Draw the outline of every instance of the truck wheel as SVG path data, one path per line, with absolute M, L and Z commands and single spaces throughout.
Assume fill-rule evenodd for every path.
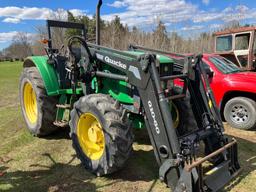
M 51 133 L 57 129 L 57 127 L 53 125 L 56 115 L 56 105 L 58 101 L 56 97 L 51 97 L 47 96 L 43 81 L 36 67 L 30 67 L 28 68 L 24 68 L 20 78 L 19 95 L 22 114 L 28 128 L 31 133 L 36 136 L 43 136 L 47 135 Z
M 132 129 L 127 116 L 119 103 L 114 101 L 110 96 L 102 94 L 93 94 L 82 97 L 74 104 L 74 108 L 71 112 L 70 129 L 71 127 L 71 136 L 74 148 L 78 157 L 87 170 L 99 176 L 105 175 L 114 172 L 123 167 L 129 157 L 132 150 L 133 138 Z
M 227 102 L 224 108 L 224 115 L 225 119 L 230 125 L 232 127 L 240 129 L 247 130 L 254 128 L 256 124 L 256 102 L 249 98 L 243 97 L 235 97 Z

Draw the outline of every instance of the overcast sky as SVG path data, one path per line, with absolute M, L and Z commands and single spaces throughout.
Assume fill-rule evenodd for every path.
M 243 23 L 256 24 L 256 0 L 184 0 L 120 0 L 116 1 L 112 0 L 103 0 L 102 15 L 103 19 L 110 20 L 116 15 L 118 15 L 123 23 L 131 27 L 136 26 L 144 30 L 149 31 L 153 29 L 158 20 L 163 21 L 169 31 L 176 31 L 181 34 L 186 35 L 196 34 L 203 31 L 216 30 L 230 21 L 236 19 Z M 87 15 L 91 17 L 95 12 L 96 0 L 0 0 L 0 49 L 1 49 L 9 45 L 14 35 L 19 31 L 26 32 L 33 35 L 36 32 L 34 27 L 38 25 L 44 25 L 46 19 L 53 18 L 57 11 L 63 13 L 63 20 L 66 16 L 65 13 L 68 9 L 75 15 Z

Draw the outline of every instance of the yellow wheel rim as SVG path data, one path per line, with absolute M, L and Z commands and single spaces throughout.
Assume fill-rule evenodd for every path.
M 31 124 L 32 124 L 36 123 L 37 119 L 38 110 L 37 109 L 37 104 L 36 95 L 35 91 L 34 91 L 31 83 L 27 82 L 26 82 L 23 89 L 23 94 L 24 106 L 26 114 L 27 117 Z
M 104 133 L 101 125 L 97 118 L 92 114 L 90 113 L 83 113 L 79 118 L 77 126 L 77 134 L 79 143 L 83 151 L 86 155 L 88 157 L 93 160 L 97 160 L 100 159 L 103 154 L 105 147 L 105 142 Z
M 174 115 L 173 116 L 173 124 L 175 129 L 178 128 L 179 122 L 180 121 L 179 112 L 177 107 L 173 102 L 172 104 L 172 108 L 173 112 L 171 112 L 176 114 Z

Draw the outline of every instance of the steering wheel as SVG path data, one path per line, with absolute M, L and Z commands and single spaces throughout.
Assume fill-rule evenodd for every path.
M 81 48 L 79 51 L 79 48 L 75 48 L 74 46 L 75 42 L 76 44 L 79 43 L 85 50 L 88 57 L 86 60 L 91 63 L 92 61 L 92 55 L 90 51 L 86 42 L 83 37 L 79 36 L 71 36 L 68 40 L 68 50 L 71 55 L 75 58 L 76 62 L 79 62 L 81 59 Z
M 79 77 L 83 79 L 83 82 L 85 82 L 85 90 L 83 90 L 87 93 L 91 93 L 92 92 L 91 85 L 91 79 L 90 81 L 85 78 L 91 78 L 91 76 L 89 75 L 87 76 L 86 74 L 92 70 L 93 58 L 89 48 L 84 38 L 80 36 L 71 36 L 68 40 L 67 49 L 69 54 L 68 58 L 72 61 L 68 62 L 68 63 L 72 65 L 76 68 L 78 68 L 82 67 L 84 70 L 83 77 L 81 76 Z M 81 52 L 82 48 L 84 48 L 86 53 L 85 52 L 85 57 L 84 55 L 83 57 Z M 69 56 L 73 56 L 74 59 L 75 57 L 75 62 L 71 57 Z M 77 45 L 78 44 L 81 46 L 77 47 Z

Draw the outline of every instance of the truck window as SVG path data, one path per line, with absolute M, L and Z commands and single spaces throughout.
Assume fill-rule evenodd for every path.
M 227 51 L 231 51 L 232 49 L 232 35 L 227 35 L 229 36 L 225 36 L 217 37 L 216 40 L 216 51 L 220 52 Z
M 217 67 L 219 71 L 225 74 L 227 74 L 239 72 L 241 71 L 239 67 L 238 67 L 233 63 L 227 59 L 223 58 L 225 57 L 215 56 L 213 56 L 208 59 Z
M 248 50 L 249 48 L 250 37 L 250 33 L 245 33 L 247 34 L 242 34 L 236 35 L 235 40 L 235 50 Z

